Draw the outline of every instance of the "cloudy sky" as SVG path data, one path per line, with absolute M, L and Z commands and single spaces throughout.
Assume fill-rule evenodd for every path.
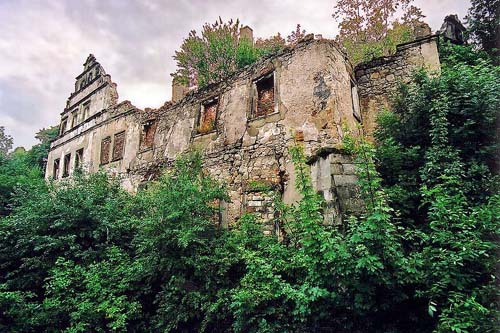
M 200 28 L 204 22 L 213 22 L 219 15 L 225 20 L 239 17 L 241 22 L 252 26 L 255 37 L 266 37 L 279 32 L 286 37 L 299 22 L 308 32 L 317 33 L 329 38 L 336 36 L 337 26 L 331 16 L 335 0 L 243 0 L 139 0 L 135 1 L 117 0 L 45 0 L 0 0 L 0 126 L 5 126 L 6 132 L 14 137 L 14 146 L 29 147 L 35 143 L 34 133 L 41 128 L 57 124 L 67 98 L 74 87 L 74 79 L 83 69 L 82 65 L 89 53 L 93 53 L 107 72 L 118 85 L 120 100 L 129 100 L 138 107 L 158 107 L 171 98 L 171 79 L 169 74 L 175 70 L 175 63 L 172 56 L 190 30 Z M 462 19 L 469 5 L 469 0 L 414 0 L 415 4 L 421 8 L 433 30 L 439 29 L 445 14 L 456 13 Z

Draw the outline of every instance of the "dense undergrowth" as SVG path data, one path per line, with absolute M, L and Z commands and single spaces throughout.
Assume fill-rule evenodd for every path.
M 359 184 L 366 206 L 365 214 L 350 218 L 343 228 L 322 225 L 322 200 L 313 190 L 301 146 L 292 148 L 301 200 L 294 205 L 278 204 L 279 222 L 286 230 L 284 239 L 263 235 L 259 222 L 253 215 L 246 215 L 230 229 L 219 228 L 213 221 L 218 200 L 228 200 L 225 188 L 203 172 L 199 154 L 180 157 L 174 168 L 136 195 L 131 195 L 120 189 L 118 181 L 103 174 L 78 174 L 73 179 L 57 184 L 34 181 L 20 181 L 8 199 L 9 215 L 0 219 L 0 332 L 103 332 L 107 331 L 158 332 L 494 332 L 498 324 L 496 276 L 500 206 L 497 177 L 491 171 L 495 166 L 495 124 L 500 104 L 500 69 L 467 47 L 443 46 L 443 68 L 440 76 L 429 77 L 425 72 L 415 73 L 413 84 L 402 85 L 393 106 L 393 113 L 385 112 L 380 115 L 375 147 L 361 139 L 345 138 L 345 146 L 357 159 Z

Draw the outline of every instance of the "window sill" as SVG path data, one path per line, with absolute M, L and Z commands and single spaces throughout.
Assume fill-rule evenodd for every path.
M 259 116 L 253 117 L 248 120 L 249 122 L 254 121 L 255 121 L 267 118 L 268 117 L 275 116 L 273 115 L 278 115 L 279 113 L 279 111 L 277 111 L 267 114 Z
M 251 118 L 247 120 L 247 126 L 254 127 L 260 127 L 267 123 L 271 123 L 280 121 L 282 118 L 282 114 L 278 111 L 269 114 L 252 118 Z
M 153 150 L 153 147 L 149 147 L 147 148 L 139 149 L 138 153 L 140 153 L 140 154 L 148 152 Z
M 217 132 L 217 130 L 215 129 L 212 130 L 207 132 L 199 133 L 200 132 L 196 132 L 193 134 L 193 138 L 195 138 L 207 136 L 212 134 L 216 134 Z

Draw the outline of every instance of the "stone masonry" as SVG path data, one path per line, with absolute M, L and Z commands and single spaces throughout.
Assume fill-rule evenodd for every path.
M 220 202 L 220 224 L 231 224 L 243 214 L 249 212 L 258 214 L 264 222 L 274 220 L 274 199 L 277 195 L 289 204 L 300 198 L 295 188 L 294 170 L 288 149 L 295 144 L 303 145 L 310 164 L 313 184 L 325 199 L 325 223 L 340 223 L 345 214 L 362 210 L 352 160 L 340 147 L 347 130 L 353 136 L 360 135 L 364 127 L 369 133 L 373 128 L 374 115 L 379 105 L 385 105 L 398 80 L 404 81 L 412 70 L 422 66 L 435 70 L 440 70 L 435 37 L 430 37 L 400 46 L 395 56 L 375 60 L 357 67 L 356 74 L 346 56 L 333 42 L 309 36 L 298 44 L 248 66 L 225 81 L 192 92 L 174 83 L 173 100 L 156 109 L 140 110 L 127 101 L 119 103 L 115 85 L 91 54 L 85 63 L 84 72 L 77 77 L 76 85 L 61 116 L 62 124 L 60 136 L 52 143 L 45 177 L 59 179 L 72 174 L 77 166 L 91 172 L 103 169 L 120 177 L 123 187 L 130 191 L 135 191 L 149 181 L 157 177 L 163 168 L 170 166 L 177 156 L 191 149 L 199 149 L 203 154 L 204 168 L 214 177 L 227 185 L 231 202 Z M 265 223 L 264 233 L 276 232 L 272 223 Z
M 431 35 L 408 43 L 398 45 L 396 53 L 391 56 L 378 58 L 366 63 L 363 63 L 355 67 L 355 74 L 358 86 L 363 122 L 363 127 L 368 137 L 372 134 L 375 127 L 376 116 L 378 111 L 389 107 L 390 98 L 396 90 L 399 83 L 408 83 L 411 79 L 413 71 L 423 68 L 433 74 L 440 72 L 440 64 L 438 51 L 437 49 L 438 37 Z

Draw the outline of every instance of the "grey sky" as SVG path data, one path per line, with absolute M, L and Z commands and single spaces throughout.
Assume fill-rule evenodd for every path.
M 331 16 L 335 0 L 282 0 L 278 1 L 204 0 L 144 0 L 136 1 L 114 0 L 88 0 L 46 1 L 0 0 L 0 125 L 6 126 L 6 132 L 14 137 L 14 145 L 28 148 L 36 142 L 34 135 L 40 128 L 57 124 L 67 98 L 74 87 L 74 79 L 82 70 L 82 65 L 89 53 L 93 53 L 106 71 L 118 85 L 119 100 L 129 100 L 138 107 L 158 107 L 171 98 L 170 73 L 176 69 L 172 56 L 190 30 L 199 30 L 204 22 L 213 22 L 219 15 L 225 20 L 232 18 L 240 18 L 241 23 L 251 25 L 256 37 L 267 37 L 279 32 L 286 37 L 299 22 L 308 32 L 317 33 L 329 38 L 335 37 L 337 26 Z M 421 8 L 433 30 L 438 29 L 445 15 L 455 12 L 462 19 L 469 6 L 469 0 L 414 0 L 415 4 Z

